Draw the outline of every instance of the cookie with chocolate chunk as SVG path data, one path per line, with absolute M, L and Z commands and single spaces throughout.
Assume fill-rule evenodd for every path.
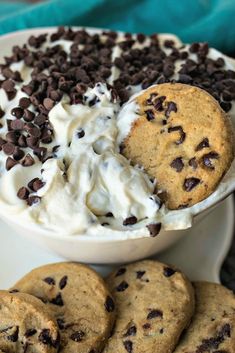
M 10 293 L 6 291 L 0 291 L 0 352 L 9 352 L 13 353 L 24 352 L 47 353 L 55 353 L 58 351 L 60 339 L 57 324 L 53 318 L 49 313 L 46 306 L 38 299 L 28 294 L 14 293 Z
M 199 88 L 178 83 L 158 84 L 151 87 L 135 98 L 137 105 L 138 115 L 122 145 L 122 153 L 135 164 L 142 165 L 150 176 L 156 178 L 158 193 L 169 209 L 178 209 L 191 206 L 209 196 L 214 190 L 230 166 L 234 156 L 233 145 L 233 133 L 229 118 L 221 108 L 216 100 L 205 91 Z
M 186 353 L 190 352 L 201 353 L 235 353 L 235 297 L 233 293 L 224 287 L 218 284 L 205 282 L 198 282 L 194 284 L 196 299 L 196 305 L 195 314 L 189 327 L 180 341 L 174 353 Z
M 114 322 L 115 314 L 115 304 L 103 280 L 95 271 L 84 265 L 76 263 L 58 263 L 41 267 L 34 270 L 21 279 L 14 288 L 22 292 L 29 293 L 41 299 L 47 307 L 48 312 L 56 318 L 60 331 L 61 341 L 60 352 L 73 353 L 78 351 L 83 353 L 100 352 L 108 338 Z
M 169 353 L 173 351 L 183 330 L 187 327 L 194 312 L 194 292 L 191 284 L 185 276 L 177 269 L 155 261 L 145 260 L 122 267 L 115 271 L 108 277 L 106 281 L 115 300 L 117 307 L 117 318 L 113 334 L 109 339 L 105 349 L 103 353 L 111 353 L 115 352 L 120 353 L 144 352 L 153 353 Z

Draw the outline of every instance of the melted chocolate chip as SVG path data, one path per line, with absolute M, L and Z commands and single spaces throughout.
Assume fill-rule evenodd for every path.
M 137 279 L 141 279 L 144 275 L 146 272 L 147 271 L 136 271 L 136 277 Z
M 161 223 L 156 223 L 154 224 L 150 224 L 146 226 L 148 229 L 151 237 L 154 237 L 158 235 L 161 229 Z
M 183 187 L 185 191 L 189 192 L 193 189 L 200 183 L 200 179 L 193 177 L 189 178 L 186 178 L 184 182 Z
M 135 325 L 132 325 L 132 326 L 128 328 L 126 332 L 123 336 L 123 337 L 134 336 L 136 335 L 137 331 L 137 329 Z
M 63 276 L 65 277 L 62 277 L 59 283 L 59 288 L 62 290 L 66 287 L 68 278 L 68 276 Z
M 151 327 L 150 323 L 147 323 L 143 324 L 142 328 L 143 326 L 143 330 L 144 328 L 146 330 L 151 328 Z
M 195 157 L 194 157 L 190 159 L 188 163 L 190 167 L 191 166 L 195 171 L 197 169 L 198 165 L 198 164 Z
M 213 164 L 212 163 L 211 159 L 217 159 L 219 158 L 219 154 L 215 152 L 211 152 L 202 156 L 202 161 L 204 166 L 212 170 L 216 169 L 215 168 Z
M 34 336 L 37 332 L 37 330 L 33 328 L 29 328 L 31 329 L 27 329 L 24 335 L 26 338 Z
M 155 310 L 151 310 L 147 316 L 148 321 L 150 319 L 158 318 L 158 317 L 162 318 L 163 316 L 163 314 L 161 310 L 153 309 Z
M 157 98 L 154 101 L 154 106 L 155 110 L 160 112 L 163 111 L 164 107 L 163 109 L 163 102 L 164 102 L 166 98 L 165 96 L 161 96 Z
M 51 277 L 47 277 L 43 279 L 44 282 L 50 285 L 55 285 L 56 284 L 54 279 Z
M 186 135 L 181 126 L 175 126 L 173 127 L 169 127 L 168 129 L 168 133 L 176 132 L 176 131 L 180 133 L 180 137 L 178 141 L 177 139 L 175 142 L 176 145 L 182 144 L 184 141 L 186 137 Z
M 51 333 L 49 329 L 43 329 L 39 335 L 38 338 L 39 342 L 40 342 L 46 345 L 53 346 L 54 346 L 51 336 Z
M 76 342 L 81 342 L 83 339 L 85 335 L 85 334 L 84 332 L 80 330 L 81 331 L 77 331 L 71 334 L 70 339 Z
M 117 272 L 116 273 L 115 277 L 117 277 L 124 274 L 126 272 L 126 268 L 119 268 Z
M 137 218 L 134 216 L 133 216 L 126 218 L 123 222 L 123 224 L 124 226 L 136 224 L 137 222 Z
M 113 299 L 109 296 L 107 296 L 105 304 L 104 304 L 107 311 L 109 312 L 113 312 L 115 309 L 115 305 Z
M 79 139 L 84 137 L 85 135 L 85 131 L 82 129 L 81 129 L 77 132 L 77 136 Z
M 202 353 L 214 350 L 219 348 L 220 344 L 222 344 L 226 339 L 231 337 L 231 328 L 229 324 L 224 324 L 222 328 L 219 330 L 215 336 L 216 337 L 212 337 L 205 339 L 203 339 L 201 345 L 198 346 L 196 352 L 194 353 Z
M 56 294 L 58 295 L 49 302 L 51 303 L 58 306 L 63 306 L 64 304 L 61 293 L 58 293 L 60 294 Z
M 197 146 L 195 149 L 195 151 L 200 151 L 201 149 L 210 147 L 208 138 L 204 138 Z
M 118 292 L 122 292 L 126 290 L 129 286 L 127 282 L 126 281 L 122 281 L 116 288 L 117 293 Z
M 164 276 L 166 277 L 170 277 L 175 274 L 176 271 L 172 268 L 168 267 L 164 267 L 163 272 Z
M 123 342 L 124 347 L 128 353 L 132 353 L 133 348 L 133 344 L 132 341 L 128 340 Z
M 174 102 L 171 101 L 167 103 L 167 108 L 165 112 L 165 113 L 166 118 L 170 118 L 169 117 L 172 111 L 173 112 L 177 112 L 177 107 L 175 102 Z
M 155 118 L 153 111 L 149 109 L 150 110 L 147 110 L 145 111 L 146 117 L 147 120 L 150 121 L 154 120 Z
M 8 335 L 7 336 L 7 340 L 13 342 L 17 342 L 18 340 L 19 331 L 19 327 L 17 326 L 16 325 L 14 332 L 12 334 Z
M 184 164 L 182 160 L 182 157 L 178 157 L 176 158 L 171 162 L 170 166 L 175 169 L 178 173 L 181 172 L 184 167 Z

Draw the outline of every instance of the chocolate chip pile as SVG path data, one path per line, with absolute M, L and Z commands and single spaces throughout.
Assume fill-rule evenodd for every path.
M 148 37 L 142 34 L 132 35 L 127 33 L 121 38 L 116 32 L 108 31 L 101 34 L 90 34 L 85 30 L 74 30 L 70 28 L 59 27 L 56 33 L 50 34 L 42 34 L 37 37 L 31 36 L 25 45 L 12 47 L 12 56 L 5 57 L 5 61 L 0 67 L 3 78 L 0 82 L 0 86 L 5 92 L 9 101 L 15 99 L 18 89 L 28 95 L 21 98 L 12 110 L 10 116 L 6 116 L 0 101 L 0 122 L 5 118 L 8 130 L 0 136 L 0 149 L 7 157 L 5 167 L 7 171 L 19 164 L 24 167 L 29 167 L 38 162 L 43 163 L 49 158 L 56 158 L 56 152 L 60 146 L 51 147 L 54 137 L 53 128 L 48 115 L 50 111 L 65 95 L 69 97 L 70 104 L 86 104 L 93 107 L 97 102 L 97 97 L 88 102 L 85 94 L 88 88 L 99 82 L 106 82 L 115 100 L 117 96 L 122 105 L 132 94 L 131 86 L 135 86 L 144 89 L 155 83 L 161 83 L 175 81 L 194 85 L 204 89 L 214 96 L 226 112 L 231 109 L 231 102 L 235 97 L 235 71 L 225 70 L 225 63 L 223 57 L 215 60 L 208 57 L 209 49 L 206 43 L 193 43 L 188 49 L 184 47 L 178 48 L 173 40 L 166 40 L 161 45 L 157 33 Z M 22 186 L 18 192 L 18 197 L 31 205 L 40 200 L 37 196 L 30 194 L 38 191 L 43 185 L 42 179 L 31 180 L 30 185 Z M 12 64 L 22 62 L 31 70 L 29 83 L 23 82 L 20 72 L 12 70 Z M 65 51 L 59 42 L 61 40 L 71 42 L 69 52 Z M 121 54 L 113 59 L 113 51 L 116 46 L 120 48 Z M 182 63 L 176 78 L 176 64 L 180 59 Z M 112 75 L 113 69 L 118 72 L 114 80 Z M 188 58 L 191 54 L 195 55 L 195 60 Z M 168 113 L 176 108 L 172 104 Z M 152 119 L 150 110 L 147 119 Z M 183 140 L 183 132 L 179 131 Z M 161 107 L 162 101 L 157 103 Z

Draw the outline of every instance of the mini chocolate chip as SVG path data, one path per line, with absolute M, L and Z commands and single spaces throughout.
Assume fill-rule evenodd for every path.
M 51 303 L 58 306 L 63 306 L 64 304 L 61 293 L 58 293 L 60 294 L 56 294 L 58 295 L 49 302 Z
M 173 127 L 169 127 L 168 129 L 168 133 L 170 133 L 178 131 L 180 134 L 180 139 L 176 141 L 175 142 L 176 145 L 182 144 L 184 142 L 186 135 L 181 126 L 175 126 Z
M 106 301 L 104 305 L 105 307 L 108 312 L 113 312 L 115 309 L 115 305 L 113 299 L 109 296 L 107 296 Z
M 188 163 L 190 167 L 191 166 L 194 170 L 197 169 L 198 165 L 198 164 L 195 157 L 194 157 L 190 159 Z
M 22 97 L 19 102 L 19 106 L 23 109 L 27 109 L 30 105 L 31 103 L 30 99 L 26 97 Z
M 27 200 L 27 202 L 28 206 L 32 206 L 38 204 L 40 201 L 40 197 L 36 196 L 29 196 Z
M 77 132 L 77 136 L 79 139 L 84 137 L 85 135 L 85 131 L 82 129 L 81 129 Z
M 145 111 L 146 117 L 147 120 L 150 121 L 154 120 L 155 118 L 153 111 L 149 109 L 150 110 L 147 110 Z
M 18 340 L 19 331 L 19 327 L 17 326 L 16 325 L 15 331 L 11 334 L 7 336 L 7 340 L 8 340 L 12 342 L 17 342 Z
M 137 279 L 141 279 L 144 275 L 146 272 L 147 271 L 136 271 L 136 277 Z
M 3 152 L 7 155 L 12 155 L 14 151 L 15 147 L 15 145 L 9 142 L 5 143 L 2 147 Z
M 126 268 L 119 268 L 117 272 L 116 273 L 115 277 L 117 277 L 124 274 L 126 272 Z
M 132 353 L 133 348 L 133 344 L 132 341 L 128 340 L 126 341 L 124 341 L 123 344 L 125 348 L 128 353 Z
M 37 330 L 32 328 L 31 329 L 27 329 L 24 335 L 26 338 L 34 336 L 37 332 Z
M 43 279 L 44 282 L 50 285 L 55 285 L 56 284 L 54 279 L 51 277 L 47 277 Z
M 137 222 L 137 218 L 134 216 L 133 216 L 126 218 L 123 222 L 123 224 L 124 226 L 136 224 Z
M 176 170 L 177 172 L 181 172 L 184 167 L 184 164 L 182 160 L 182 157 L 178 157 L 176 158 L 171 162 L 170 166 Z
M 13 159 L 14 158 L 8 157 L 6 161 L 6 170 L 8 171 L 16 165 L 19 163 Z
M 17 119 L 21 119 L 23 116 L 24 112 L 22 108 L 20 107 L 16 107 L 11 110 L 11 114 L 17 118 Z
M 195 149 L 195 151 L 199 151 L 204 148 L 210 147 L 208 138 L 204 138 L 197 146 Z
M 127 282 L 126 281 L 122 281 L 116 288 L 116 291 L 121 292 L 125 291 L 129 286 Z
M 26 200 L 28 198 L 29 194 L 29 190 L 25 187 L 21 187 L 18 191 L 17 194 L 18 198 L 20 198 L 22 200 Z
M 126 332 L 123 336 L 123 337 L 134 336 L 136 335 L 137 331 L 137 329 L 135 325 L 134 325 L 130 327 L 129 327 Z
M 173 269 L 169 267 L 164 267 L 163 272 L 163 273 L 165 277 L 170 277 L 175 274 L 176 271 Z
M 62 290 L 66 287 L 68 278 L 68 276 L 63 276 L 65 277 L 62 277 L 59 283 L 59 288 Z
M 177 107 L 175 102 L 170 101 L 170 102 L 167 103 L 167 108 L 165 112 L 166 119 L 167 118 L 169 118 L 171 112 L 177 112 Z
M 71 334 L 70 339 L 76 342 L 81 342 L 83 339 L 85 335 L 85 334 L 84 332 L 80 330 L 81 331 L 77 331 Z
M 200 179 L 193 177 L 189 178 L 186 178 L 184 182 L 183 187 L 185 191 L 189 192 L 194 188 L 200 183 Z
M 155 224 L 150 224 L 146 226 L 148 229 L 151 237 L 154 237 L 158 235 L 161 229 L 161 223 L 153 223 Z
M 21 163 L 24 167 L 28 167 L 33 165 L 35 162 L 32 156 L 28 153 L 24 158 Z
M 162 311 L 157 309 L 152 309 L 154 310 L 151 310 L 147 316 L 148 321 L 150 319 L 151 319 L 159 317 L 162 318 L 163 316 L 163 315 Z
M 212 170 L 216 169 L 215 168 L 212 163 L 211 160 L 212 159 L 217 159 L 219 158 L 219 154 L 215 152 L 211 152 L 202 156 L 202 159 L 204 166 Z M 4 144 L 3 147 L 5 146 Z

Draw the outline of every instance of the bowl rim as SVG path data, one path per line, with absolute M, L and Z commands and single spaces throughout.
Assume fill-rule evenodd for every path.
M 54 238 L 59 238 L 65 241 L 69 240 L 94 243 L 94 239 L 97 242 L 109 242 L 122 241 L 146 238 L 151 238 L 148 231 L 145 234 L 139 235 L 129 233 L 128 230 L 124 231 L 112 229 L 112 234 L 100 235 L 89 235 L 89 231 L 86 235 L 82 234 L 69 234 L 58 233 L 54 230 L 43 228 L 32 223 L 27 223 L 21 224 L 23 220 L 17 221 L 13 220 L 13 217 L 9 217 L 6 213 L 2 212 L 0 214 L 0 218 L 7 222 L 8 224 L 11 223 L 28 231 L 34 231 L 45 237 Z M 42 33 L 53 33 L 59 26 L 50 26 L 48 27 L 36 27 L 25 29 L 21 29 L 1 35 L 0 36 L 0 41 L 19 37 L 23 35 L 36 35 Z M 231 183 L 222 194 L 211 201 L 210 205 L 205 207 L 200 207 L 198 211 L 193 210 L 194 205 L 184 210 L 187 211 L 191 210 L 192 219 L 204 212 L 216 206 L 231 194 L 235 188 L 235 184 L 232 188 Z M 84 29 L 91 33 L 101 33 L 104 31 L 112 31 L 111 29 L 82 26 L 63 26 L 68 27 L 78 30 Z M 181 42 L 180 38 L 172 33 L 158 33 L 165 36 L 175 37 L 180 42 Z M 230 63 L 235 65 L 235 59 L 232 58 L 222 53 L 220 54 L 227 58 Z M 184 231 L 186 229 L 175 229 L 173 230 L 161 230 L 160 233 L 173 231 L 176 232 Z M 116 30 L 117 33 L 122 34 L 126 32 Z M 206 199 L 196 204 L 199 205 Z M 140 234 L 145 232 L 141 232 L 143 228 L 140 229 Z M 235 157 L 234 159 L 232 163 L 235 163 Z M 215 193 L 213 192 L 208 198 Z M 173 211 L 177 213 L 177 210 Z M 228 170 L 226 174 L 230 171 Z

